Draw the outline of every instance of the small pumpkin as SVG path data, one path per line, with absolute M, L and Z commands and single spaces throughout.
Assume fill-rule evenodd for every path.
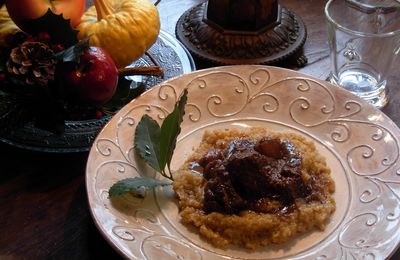
M 77 28 L 79 31 L 78 38 L 83 39 L 90 36 L 90 45 L 98 46 L 106 50 L 113 59 L 117 67 L 121 68 L 126 66 L 143 55 L 148 48 L 155 42 L 158 36 L 160 28 L 160 20 L 157 7 L 148 0 L 94 0 L 94 6 L 90 7 L 84 14 L 80 23 Z
M 6 39 L 8 35 L 16 33 L 17 32 L 21 30 L 17 27 L 17 26 L 11 19 L 8 13 L 5 5 L 3 5 L 0 9 L 0 46 L 2 46 L 6 45 Z

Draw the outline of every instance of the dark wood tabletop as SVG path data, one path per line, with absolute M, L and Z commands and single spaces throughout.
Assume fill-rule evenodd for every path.
M 121 258 L 100 234 L 95 226 L 90 214 L 85 187 L 85 167 L 88 153 L 58 154 L 28 151 L 17 148 L 4 144 L 0 144 L 0 259 L 116 259 Z M 302 68 L 292 68 L 322 79 L 327 77 L 329 70 L 329 50 L 327 42 L 327 33 L 324 22 L 323 8 L 326 0 L 283 0 L 279 2 L 292 10 L 302 18 L 307 28 L 308 36 L 303 50 L 308 60 L 308 64 Z M 203 0 L 162 0 L 158 7 L 161 17 L 162 30 L 174 35 L 176 22 L 183 12 L 194 5 L 203 2 Z M 391 73 L 389 85 L 389 93 L 390 103 L 382 111 L 400 126 L 400 95 L 398 89 L 400 78 L 394 69 Z M 400 250 L 391 258 L 400 260 Z M 396 62 L 395 68 L 399 68 L 399 61 Z

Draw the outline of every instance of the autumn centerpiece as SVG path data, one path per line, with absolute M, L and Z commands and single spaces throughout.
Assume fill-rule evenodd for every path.
M 63 133 L 65 120 L 83 120 L 99 118 L 115 111 L 140 93 L 137 89 L 132 88 L 132 82 L 123 77 L 129 74 L 144 74 L 138 69 L 126 69 L 125 67 L 143 55 L 156 40 L 160 29 L 159 17 L 156 7 L 147 0 L 95 0 L 95 6 L 90 7 L 84 15 L 85 0 L 57 0 L 53 1 L 35 0 L 0 0 L 0 124 L 4 132 L 16 126 L 21 126 L 27 122 L 34 122 L 35 126 L 56 133 Z M 162 71 L 159 67 L 154 70 L 154 75 L 161 75 Z M 147 70 L 145 74 L 153 74 Z

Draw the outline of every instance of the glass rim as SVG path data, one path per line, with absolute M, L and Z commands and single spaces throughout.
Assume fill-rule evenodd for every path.
M 394 36 L 398 34 L 400 34 L 400 28 L 397 30 L 392 31 L 383 33 L 371 33 L 358 31 L 352 30 L 342 25 L 332 18 L 328 10 L 332 2 L 337 1 L 335 0 L 329 0 L 326 4 L 324 8 L 325 16 L 327 20 L 341 30 L 350 34 L 354 34 L 359 36 L 372 37 L 387 37 Z

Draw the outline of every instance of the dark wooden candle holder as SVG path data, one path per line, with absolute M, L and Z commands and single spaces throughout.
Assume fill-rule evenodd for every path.
M 304 66 L 308 61 L 301 51 L 306 39 L 306 28 L 300 17 L 285 7 L 279 4 L 277 0 L 209 0 L 190 9 L 181 16 L 176 25 L 176 36 L 194 56 L 219 65 L 250 64 L 276 64 L 288 60 L 298 66 Z

